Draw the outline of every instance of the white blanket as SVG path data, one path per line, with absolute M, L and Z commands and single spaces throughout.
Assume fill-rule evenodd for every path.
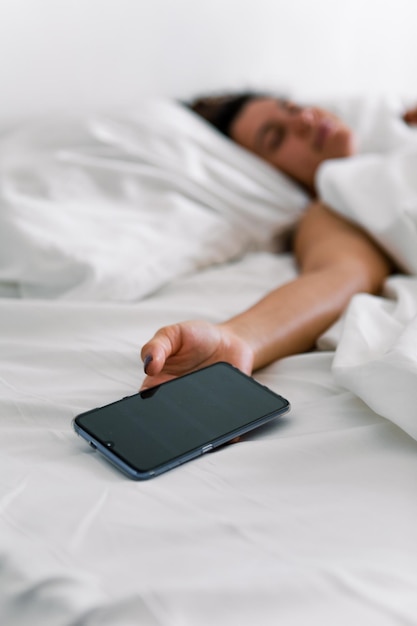
M 16 286 L 20 295 L 34 297 L 61 297 L 73 299 L 130 301 L 142 298 L 177 276 L 214 264 L 237 258 L 249 251 L 274 249 L 277 244 L 276 239 L 292 226 L 307 203 L 307 196 L 290 181 L 256 157 L 216 133 L 196 115 L 175 102 L 162 99 L 145 100 L 132 111 L 73 120 L 58 119 L 54 122 L 36 123 L 13 133 L 0 144 L 0 283 Z
M 393 277 L 388 280 L 383 298 L 360 295 L 354 298 L 345 316 L 342 337 L 337 350 L 334 365 L 336 380 L 359 396 L 377 412 L 396 423 L 417 439 L 417 177 L 417 145 L 381 155 L 363 155 L 344 161 L 327 162 L 321 167 L 318 178 L 318 189 L 323 200 L 341 214 L 363 227 L 396 261 L 399 267 L 408 273 L 408 277 Z

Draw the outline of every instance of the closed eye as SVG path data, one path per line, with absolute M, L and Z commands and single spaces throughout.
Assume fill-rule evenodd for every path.
M 275 151 L 280 147 L 284 140 L 285 136 L 285 130 L 283 126 L 279 125 L 276 125 L 269 127 L 263 136 L 263 148 L 267 153 Z

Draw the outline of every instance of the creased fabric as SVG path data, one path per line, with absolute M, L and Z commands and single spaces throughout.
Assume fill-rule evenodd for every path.
M 344 317 L 342 334 L 337 350 L 333 368 L 336 380 L 361 398 L 378 413 L 397 424 L 413 437 L 417 438 L 416 392 L 417 388 L 417 147 L 410 146 L 381 154 L 367 154 L 344 160 L 327 162 L 321 166 L 318 177 L 319 192 L 324 201 L 343 216 L 364 228 L 394 260 L 406 276 L 396 275 L 387 281 L 383 297 L 359 295 L 354 297 Z

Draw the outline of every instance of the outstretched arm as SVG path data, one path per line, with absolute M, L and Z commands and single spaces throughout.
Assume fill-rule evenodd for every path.
M 332 212 L 320 202 L 312 204 L 300 222 L 295 235 L 294 250 L 301 274 L 294 280 L 275 289 L 249 309 L 223 323 L 215 324 L 203 321 L 191 321 L 161 328 L 143 348 L 141 353 L 148 376 L 143 386 L 150 386 L 220 360 L 229 362 L 248 373 L 285 356 L 310 350 L 314 346 L 317 339 L 342 313 L 353 295 L 360 292 L 377 293 L 381 288 L 384 280 L 391 270 L 390 262 L 381 250 L 360 230 Z

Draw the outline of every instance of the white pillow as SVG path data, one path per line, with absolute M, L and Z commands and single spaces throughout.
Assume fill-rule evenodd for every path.
M 226 139 L 197 116 L 179 104 L 165 99 L 144 100 L 135 110 L 74 120 L 64 118 L 23 128 L 2 140 L 0 146 L 0 283 L 17 284 L 21 296 L 87 299 L 134 300 L 141 298 L 177 276 L 216 263 L 222 263 L 251 251 L 273 249 L 277 237 L 297 221 L 309 198 L 291 181 L 255 156 Z

